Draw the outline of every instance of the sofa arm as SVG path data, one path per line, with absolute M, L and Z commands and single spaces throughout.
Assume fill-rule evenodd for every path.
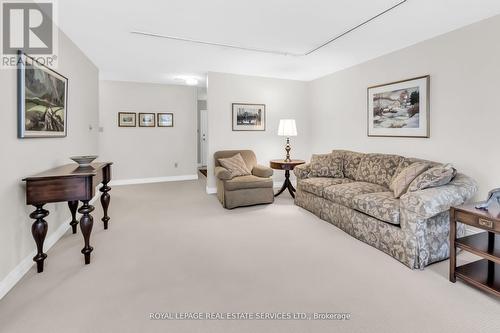
M 305 179 L 309 177 L 310 171 L 310 163 L 306 163 L 308 164 L 302 164 L 295 167 L 293 171 L 297 179 Z
M 233 178 L 231 172 L 227 169 L 223 167 L 220 166 L 216 166 L 214 170 L 215 177 L 221 180 L 229 180 Z
M 265 166 L 259 165 L 257 165 L 253 167 L 252 172 L 253 175 L 258 177 L 267 178 L 272 176 L 273 174 L 273 170 L 270 168 Z
M 401 208 L 414 213 L 418 216 L 425 219 L 432 217 L 438 214 L 449 210 L 451 206 L 461 205 L 473 197 L 478 188 L 477 183 L 471 178 L 462 174 L 457 174 L 453 181 L 446 185 L 438 187 L 424 189 L 419 191 L 409 192 L 400 197 L 400 204 Z

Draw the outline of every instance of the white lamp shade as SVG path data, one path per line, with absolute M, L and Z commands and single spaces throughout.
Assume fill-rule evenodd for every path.
M 288 136 L 286 137 L 293 136 L 297 136 L 297 134 L 296 123 L 294 119 L 281 119 L 279 123 L 278 135 L 281 136 Z

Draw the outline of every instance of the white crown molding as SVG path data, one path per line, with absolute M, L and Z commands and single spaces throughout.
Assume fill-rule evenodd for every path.
M 161 182 L 183 181 L 188 180 L 198 180 L 198 174 L 192 174 L 190 175 L 169 176 L 161 177 L 142 178 L 130 179 L 113 180 L 108 184 L 111 186 L 132 185 L 137 184 L 160 183 Z

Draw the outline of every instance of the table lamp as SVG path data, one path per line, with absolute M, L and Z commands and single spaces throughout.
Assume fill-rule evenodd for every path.
M 286 153 L 286 157 L 284 161 L 286 162 L 290 162 L 291 161 L 290 156 L 290 152 L 291 148 L 290 143 L 290 136 L 297 136 L 297 132 L 295 120 L 293 119 L 281 119 L 279 123 L 278 135 L 281 136 L 287 136 L 285 149 Z

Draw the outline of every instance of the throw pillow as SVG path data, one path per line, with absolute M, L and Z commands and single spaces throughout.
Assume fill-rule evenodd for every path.
M 229 158 L 222 158 L 218 159 L 219 163 L 225 168 L 231 172 L 232 177 L 248 175 L 252 174 L 246 165 L 240 153 L 237 153 L 237 154 Z
M 425 171 L 430 167 L 428 163 L 422 162 L 416 162 L 411 164 L 405 168 L 398 174 L 394 177 L 390 185 L 390 189 L 394 192 L 394 197 L 398 198 L 405 193 L 406 193 L 409 187 L 413 180 Z
M 409 187 L 408 191 L 411 192 L 422 190 L 428 188 L 442 186 L 447 184 L 455 177 L 456 173 L 456 169 L 450 164 L 445 164 L 447 165 L 442 165 L 431 168 L 424 172 L 412 181 Z
M 342 154 L 338 152 L 327 154 L 313 154 L 311 159 L 310 168 L 310 176 L 315 177 L 326 177 L 343 178 L 343 171 L 342 173 L 343 163 Z

